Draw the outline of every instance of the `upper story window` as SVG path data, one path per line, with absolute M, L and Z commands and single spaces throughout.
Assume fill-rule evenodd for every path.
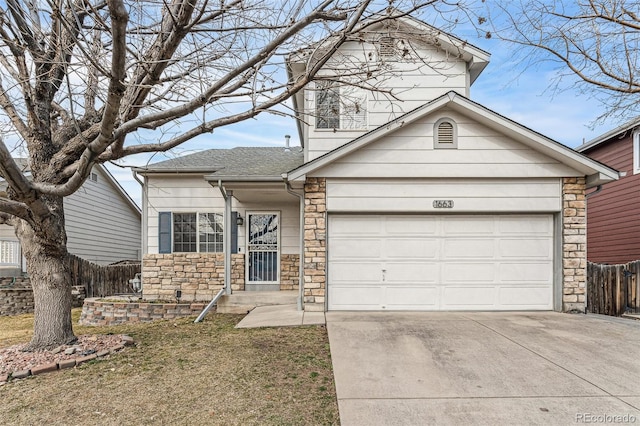
M 367 130 L 367 98 L 366 91 L 360 88 L 351 86 L 340 86 L 334 82 L 322 81 L 316 83 L 316 129 L 323 129 L 356 130 Z
M 436 148 L 453 149 L 457 148 L 457 125 L 452 119 L 448 118 L 442 118 L 435 123 L 434 128 L 434 147 Z
M 640 173 L 640 130 L 636 130 L 633 134 L 633 173 L 636 174 Z

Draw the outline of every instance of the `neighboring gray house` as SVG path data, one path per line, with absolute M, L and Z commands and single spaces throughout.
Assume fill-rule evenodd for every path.
M 82 258 L 103 265 L 125 260 L 137 260 L 141 258 L 141 210 L 103 165 L 95 165 L 89 178 L 77 192 L 65 198 L 64 205 L 69 252 Z M 19 243 L 12 226 L 0 225 L 0 276 L 10 276 L 20 274 L 26 270 Z M 23 159 L 17 159 L 26 171 L 28 163 Z
M 393 77 L 381 83 L 398 98 L 387 97 L 358 88 L 314 83 L 294 98 L 301 148 L 240 148 L 206 151 L 136 169 L 145 179 L 143 194 L 143 297 L 211 300 L 224 287 L 228 299 L 251 291 L 267 300 L 274 291 L 297 291 L 299 306 L 307 310 L 525 310 L 585 311 L 586 239 L 585 189 L 617 179 L 619 173 L 470 100 L 470 87 L 488 63 L 490 54 L 407 16 L 390 25 L 371 25 L 358 38 L 343 45 L 319 75 L 330 76 L 344 63 L 377 58 L 393 70 Z M 293 81 L 314 58 L 312 53 L 290 58 L 289 68 Z

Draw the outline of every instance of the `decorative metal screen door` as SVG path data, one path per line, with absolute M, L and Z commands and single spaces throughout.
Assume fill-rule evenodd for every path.
M 247 213 L 247 219 L 248 224 L 247 229 L 247 281 L 245 286 L 245 290 L 250 291 L 262 290 L 263 291 L 279 291 L 279 213 Z

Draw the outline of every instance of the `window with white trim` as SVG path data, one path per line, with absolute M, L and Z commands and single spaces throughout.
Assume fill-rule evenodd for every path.
M 364 89 L 357 87 L 344 85 L 340 86 L 335 82 L 325 81 L 316 82 L 316 129 L 367 130 L 367 95 Z
M 173 239 L 173 252 L 223 252 L 223 215 L 216 213 L 173 213 L 172 217 Z
M 640 130 L 636 130 L 633 134 L 633 174 L 640 174 Z
M 434 124 L 434 147 L 441 149 L 453 149 L 457 148 L 457 125 L 451 118 L 441 118 Z

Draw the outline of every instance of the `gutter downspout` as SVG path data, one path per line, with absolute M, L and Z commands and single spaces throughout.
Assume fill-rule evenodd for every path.
M 140 256 L 141 268 L 140 272 L 141 288 L 141 292 L 142 294 L 143 271 L 142 265 L 144 256 L 146 252 L 148 230 L 147 227 L 147 216 L 148 212 L 147 205 L 147 187 L 146 182 L 147 178 L 145 176 L 143 182 L 138 176 L 136 171 L 132 169 L 131 171 L 134 179 L 141 185 L 142 193 L 142 197 L 141 204 L 142 202 L 141 229 L 141 251 Z
M 602 191 L 603 187 L 602 185 L 597 185 L 596 190 L 586 195 L 585 198 L 587 199 L 594 195 Z
M 282 174 L 286 189 L 288 193 L 299 198 L 299 251 L 300 249 L 299 258 L 299 294 L 297 300 L 297 307 L 298 311 L 303 311 L 304 279 L 304 195 L 298 193 L 292 190 L 286 174 Z
M 230 295 L 232 294 L 231 287 L 231 240 L 230 240 L 232 200 L 233 192 L 231 191 L 227 191 L 224 187 L 221 180 L 218 180 L 218 187 L 224 199 L 225 203 L 223 238 L 224 266 L 224 284 L 225 294 Z

